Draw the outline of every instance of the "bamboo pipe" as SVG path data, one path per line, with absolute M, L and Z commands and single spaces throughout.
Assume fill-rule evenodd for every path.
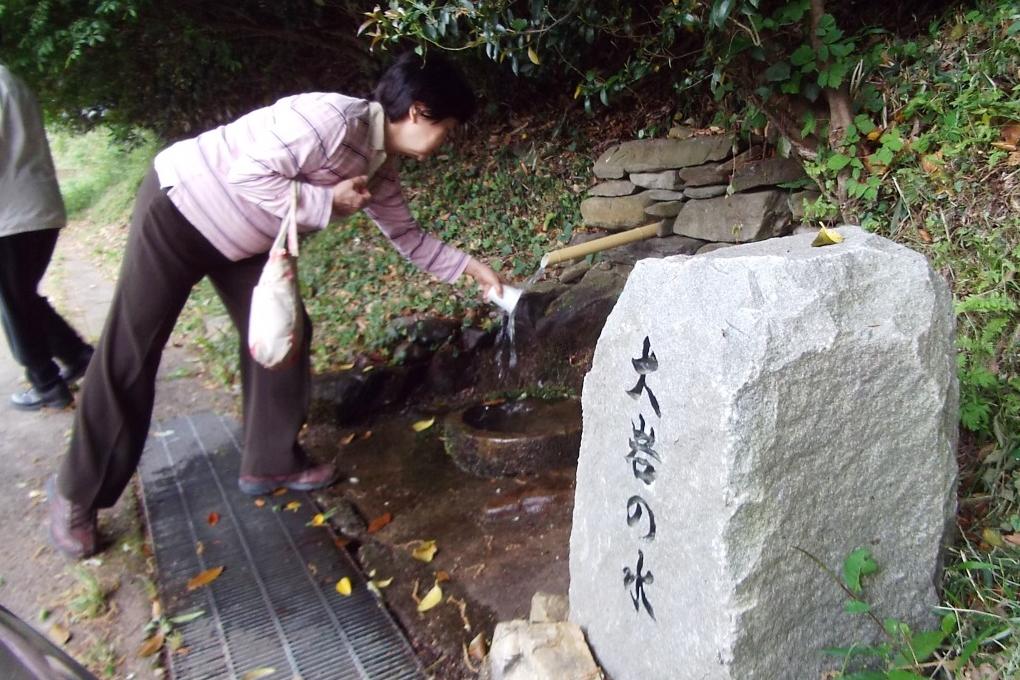
M 582 258 L 591 254 L 615 247 L 657 236 L 667 235 L 672 232 L 666 220 L 653 223 L 623 231 L 584 243 L 551 251 L 544 255 L 541 261 L 541 268 L 568 260 Z

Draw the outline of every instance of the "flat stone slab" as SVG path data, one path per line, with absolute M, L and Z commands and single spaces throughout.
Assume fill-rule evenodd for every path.
M 738 168 L 734 173 L 730 182 L 734 193 L 746 191 L 763 186 L 773 186 L 802 179 L 807 177 L 800 163 L 792 159 L 778 158 L 771 158 L 748 163 Z
M 632 182 L 625 180 L 609 180 L 611 181 L 602 182 L 593 187 L 589 191 L 589 195 L 597 197 L 611 197 L 626 196 L 635 193 L 637 188 Z
M 625 680 L 758 680 L 818 678 L 841 663 L 819 652 L 826 647 L 875 644 L 882 635 L 869 619 L 844 613 L 845 592 L 798 547 L 839 574 L 846 555 L 860 546 L 870 550 L 880 570 L 864 580 L 864 595 L 880 618 L 895 617 L 919 632 L 934 625 L 942 545 L 954 523 L 958 405 L 952 300 L 946 283 L 918 253 L 855 227 L 840 227 L 845 242 L 815 249 L 808 234 L 725 248 L 705 255 L 638 261 L 604 327 L 582 392 L 583 426 L 570 548 L 570 619 L 582 625 L 595 656 L 610 677 Z
M 645 208 L 655 202 L 649 195 L 649 191 L 629 196 L 611 197 L 591 197 L 582 201 L 580 208 L 584 224 L 611 230 L 622 230 L 647 224 L 650 220 L 645 213 Z
M 790 225 L 791 220 L 785 192 L 774 190 L 731 195 L 708 199 L 687 201 L 676 218 L 673 228 L 674 233 L 713 242 L 744 243 L 782 235 Z
M 720 161 L 728 157 L 735 142 L 731 135 L 715 135 L 680 139 L 656 139 L 628 141 L 607 149 L 594 164 L 594 175 L 601 179 L 614 179 L 621 178 L 627 173 L 654 172 L 700 165 L 712 161 Z
M 727 185 L 711 185 L 696 187 L 689 187 L 684 190 L 684 198 L 692 200 L 702 200 L 722 196 L 727 193 Z
M 676 170 L 667 170 L 667 171 L 651 173 L 631 173 L 628 179 L 637 186 L 649 189 L 673 191 L 683 186 L 679 180 Z
M 675 200 L 677 201 L 667 201 L 654 203 L 645 208 L 645 213 L 651 217 L 666 218 L 674 217 L 679 213 L 683 206 L 683 201 Z

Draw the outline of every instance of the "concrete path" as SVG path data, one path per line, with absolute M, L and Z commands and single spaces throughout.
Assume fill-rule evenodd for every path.
M 144 628 L 152 616 L 154 592 L 150 552 L 145 540 L 134 483 L 113 510 L 100 512 L 100 526 L 111 545 L 97 557 L 77 564 L 56 553 L 47 543 L 44 481 L 57 467 L 65 451 L 72 424 L 73 410 L 21 413 L 6 406 L 10 394 L 23 387 L 21 367 L 12 359 L 5 339 L 0 342 L 0 459 L 3 471 L 0 482 L 0 603 L 34 627 L 55 637 L 71 636 L 64 648 L 101 678 L 154 678 L 163 676 L 153 659 L 137 656 L 145 637 Z M 80 236 L 90 225 L 77 223 L 64 231 L 43 286 L 47 296 L 81 334 L 93 343 L 99 338 L 114 285 L 91 261 Z M 164 356 L 158 387 L 155 418 L 167 418 L 203 410 L 231 411 L 232 402 L 226 390 L 205 387 L 195 359 L 183 349 L 171 346 Z

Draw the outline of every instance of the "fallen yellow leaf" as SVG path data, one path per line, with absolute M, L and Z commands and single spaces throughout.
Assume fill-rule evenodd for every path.
M 1005 547 L 1005 543 L 999 531 L 991 528 L 985 528 L 982 532 L 982 538 L 985 542 L 994 547 Z
M 261 678 L 267 677 L 276 673 L 276 669 L 272 667 L 261 667 L 259 668 L 253 669 L 246 672 L 241 676 L 241 680 L 258 680 Z
M 208 569 L 200 573 L 188 581 L 187 586 L 187 590 L 191 591 L 209 584 L 218 578 L 224 570 L 224 566 L 219 566 L 214 568 Z
M 325 524 L 325 515 L 322 513 L 318 513 L 312 518 L 311 523 L 314 526 L 321 526 Z
M 348 363 L 342 364 L 339 366 L 339 370 L 349 370 L 354 368 L 356 364 L 352 363 Z
M 822 227 L 816 236 L 811 245 L 817 247 L 837 244 L 843 242 L 843 236 L 833 229 Z
M 351 595 L 352 591 L 352 585 L 350 579 L 347 577 L 343 577 L 337 582 L 336 587 L 336 591 L 341 595 L 345 597 Z
M 412 552 L 412 557 L 417 560 L 427 563 L 432 561 L 438 549 L 435 540 L 430 540 L 428 541 L 421 541 L 417 547 Z
M 421 432 L 429 428 L 433 425 L 435 421 L 435 417 L 415 422 L 412 426 L 412 429 L 416 432 Z
M 479 633 L 470 643 L 468 647 L 468 653 L 470 658 L 477 662 L 483 661 L 488 651 L 484 633 Z
M 288 511 L 296 512 L 300 509 L 301 505 L 300 501 L 295 500 L 287 503 L 283 508 Z
M 393 579 L 391 576 L 390 578 L 373 580 L 372 583 L 376 585 L 379 588 L 385 588 L 392 584 Z
M 143 658 L 151 656 L 159 652 L 162 648 L 165 642 L 165 638 L 163 632 L 157 632 L 156 634 L 146 640 L 140 647 L 137 653 L 138 657 Z
M 438 605 L 443 600 L 443 593 L 441 588 L 437 583 L 417 605 L 417 612 L 424 612 Z
M 69 629 L 62 625 L 55 622 L 49 629 L 49 636 L 59 645 L 65 645 L 70 640 L 71 636 Z

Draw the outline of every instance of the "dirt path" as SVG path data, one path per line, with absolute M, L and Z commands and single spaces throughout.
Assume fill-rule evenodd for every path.
M 64 648 L 101 678 L 156 678 L 162 673 L 152 659 L 140 658 L 137 653 L 145 638 L 144 628 L 152 616 L 153 579 L 151 552 L 145 544 L 136 488 L 133 484 L 114 509 L 100 513 L 100 526 L 111 545 L 95 558 L 77 564 L 60 556 L 46 542 L 46 508 L 42 491 L 45 479 L 55 470 L 64 453 L 72 424 L 73 410 L 21 413 L 6 406 L 9 395 L 22 387 L 22 368 L 13 360 L 5 340 L 0 343 L 0 455 L 5 473 L 0 476 L 0 536 L 4 548 L 0 553 L 0 603 L 34 627 L 55 637 L 71 634 Z M 53 303 L 89 341 L 97 341 L 113 290 L 113 282 L 95 265 L 84 244 L 89 224 L 73 224 L 63 232 L 43 287 Z M 227 390 L 207 386 L 194 357 L 184 348 L 171 346 L 164 355 L 158 384 L 155 418 L 164 418 L 202 410 L 229 412 L 233 405 Z

